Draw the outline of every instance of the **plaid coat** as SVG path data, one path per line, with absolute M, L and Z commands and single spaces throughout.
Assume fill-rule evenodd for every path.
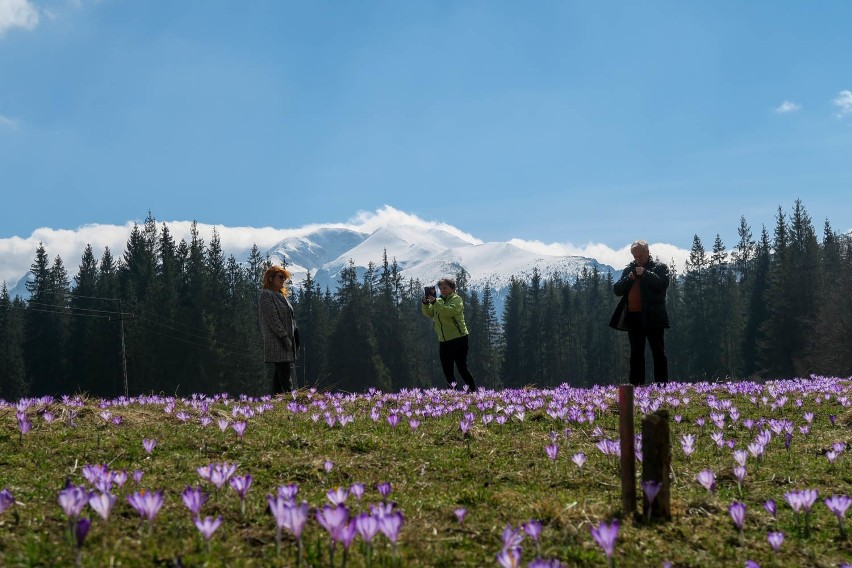
M 295 349 L 294 332 L 295 324 L 292 306 L 287 298 L 282 294 L 271 290 L 263 289 L 260 293 L 258 305 L 260 326 L 264 341 L 265 362 L 295 362 Z

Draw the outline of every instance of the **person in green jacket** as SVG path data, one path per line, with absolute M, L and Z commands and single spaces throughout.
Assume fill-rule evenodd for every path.
M 427 317 L 432 319 L 439 341 L 439 356 L 443 372 L 448 385 L 452 388 L 456 383 L 454 375 L 454 364 L 471 392 L 476 389 L 474 379 L 467 365 L 467 357 L 469 349 L 468 338 L 468 331 L 464 318 L 464 304 L 462 298 L 455 292 L 456 286 L 455 281 L 450 278 L 443 278 L 437 283 L 440 290 L 440 298 L 430 294 L 422 298 L 421 312 Z

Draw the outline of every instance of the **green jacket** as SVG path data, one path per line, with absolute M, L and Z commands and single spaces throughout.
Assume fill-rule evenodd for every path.
M 469 334 L 464 318 L 464 307 L 462 298 L 454 292 L 446 298 L 437 298 L 434 304 L 421 304 L 421 311 L 424 316 L 431 318 L 434 322 L 434 327 L 440 342 L 452 340 Z

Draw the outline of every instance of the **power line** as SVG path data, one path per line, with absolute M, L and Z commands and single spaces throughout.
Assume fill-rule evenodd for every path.
M 197 343 L 185 338 L 175 336 L 159 332 L 152 329 L 148 332 L 158 335 L 177 341 L 181 341 L 190 345 L 211 350 L 215 350 L 214 346 Z M 231 350 L 232 349 L 222 348 L 226 352 L 231 355 L 238 355 L 246 357 L 256 357 L 255 353 Z
M 73 316 L 88 317 L 92 317 L 106 319 L 110 319 L 110 315 L 102 315 L 70 312 L 62 310 L 51 310 L 12 305 L 11 304 L 7 307 L 36 312 L 57 314 Z
M 75 310 L 87 312 L 92 312 L 110 314 L 120 314 L 121 312 L 110 310 L 99 310 L 91 308 L 85 308 L 68 305 L 47 303 L 45 302 L 41 302 L 29 301 L 27 305 L 33 305 L 59 308 Z

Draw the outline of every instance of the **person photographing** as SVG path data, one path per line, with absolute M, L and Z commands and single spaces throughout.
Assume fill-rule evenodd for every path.
M 477 388 L 474 379 L 467 365 L 467 357 L 469 349 L 468 332 L 464 317 L 464 301 L 456 292 L 456 285 L 454 280 L 450 278 L 443 278 L 437 283 L 441 295 L 436 298 L 434 287 L 426 287 L 424 296 L 421 301 L 421 311 L 424 316 L 433 320 L 434 326 L 439 342 L 439 357 L 444 375 L 448 385 L 451 389 L 456 383 L 454 372 L 455 366 L 471 392 Z
M 643 240 L 636 240 L 629 249 L 634 260 L 624 270 L 620 278 L 613 286 L 614 294 L 621 297 L 609 325 L 616 329 L 627 331 L 630 345 L 630 363 L 629 382 L 636 386 L 645 384 L 645 346 L 646 340 L 651 350 L 655 383 L 668 383 L 668 364 L 664 342 L 664 330 L 670 326 L 665 301 L 670 278 L 668 266 L 651 260 L 648 243 Z

